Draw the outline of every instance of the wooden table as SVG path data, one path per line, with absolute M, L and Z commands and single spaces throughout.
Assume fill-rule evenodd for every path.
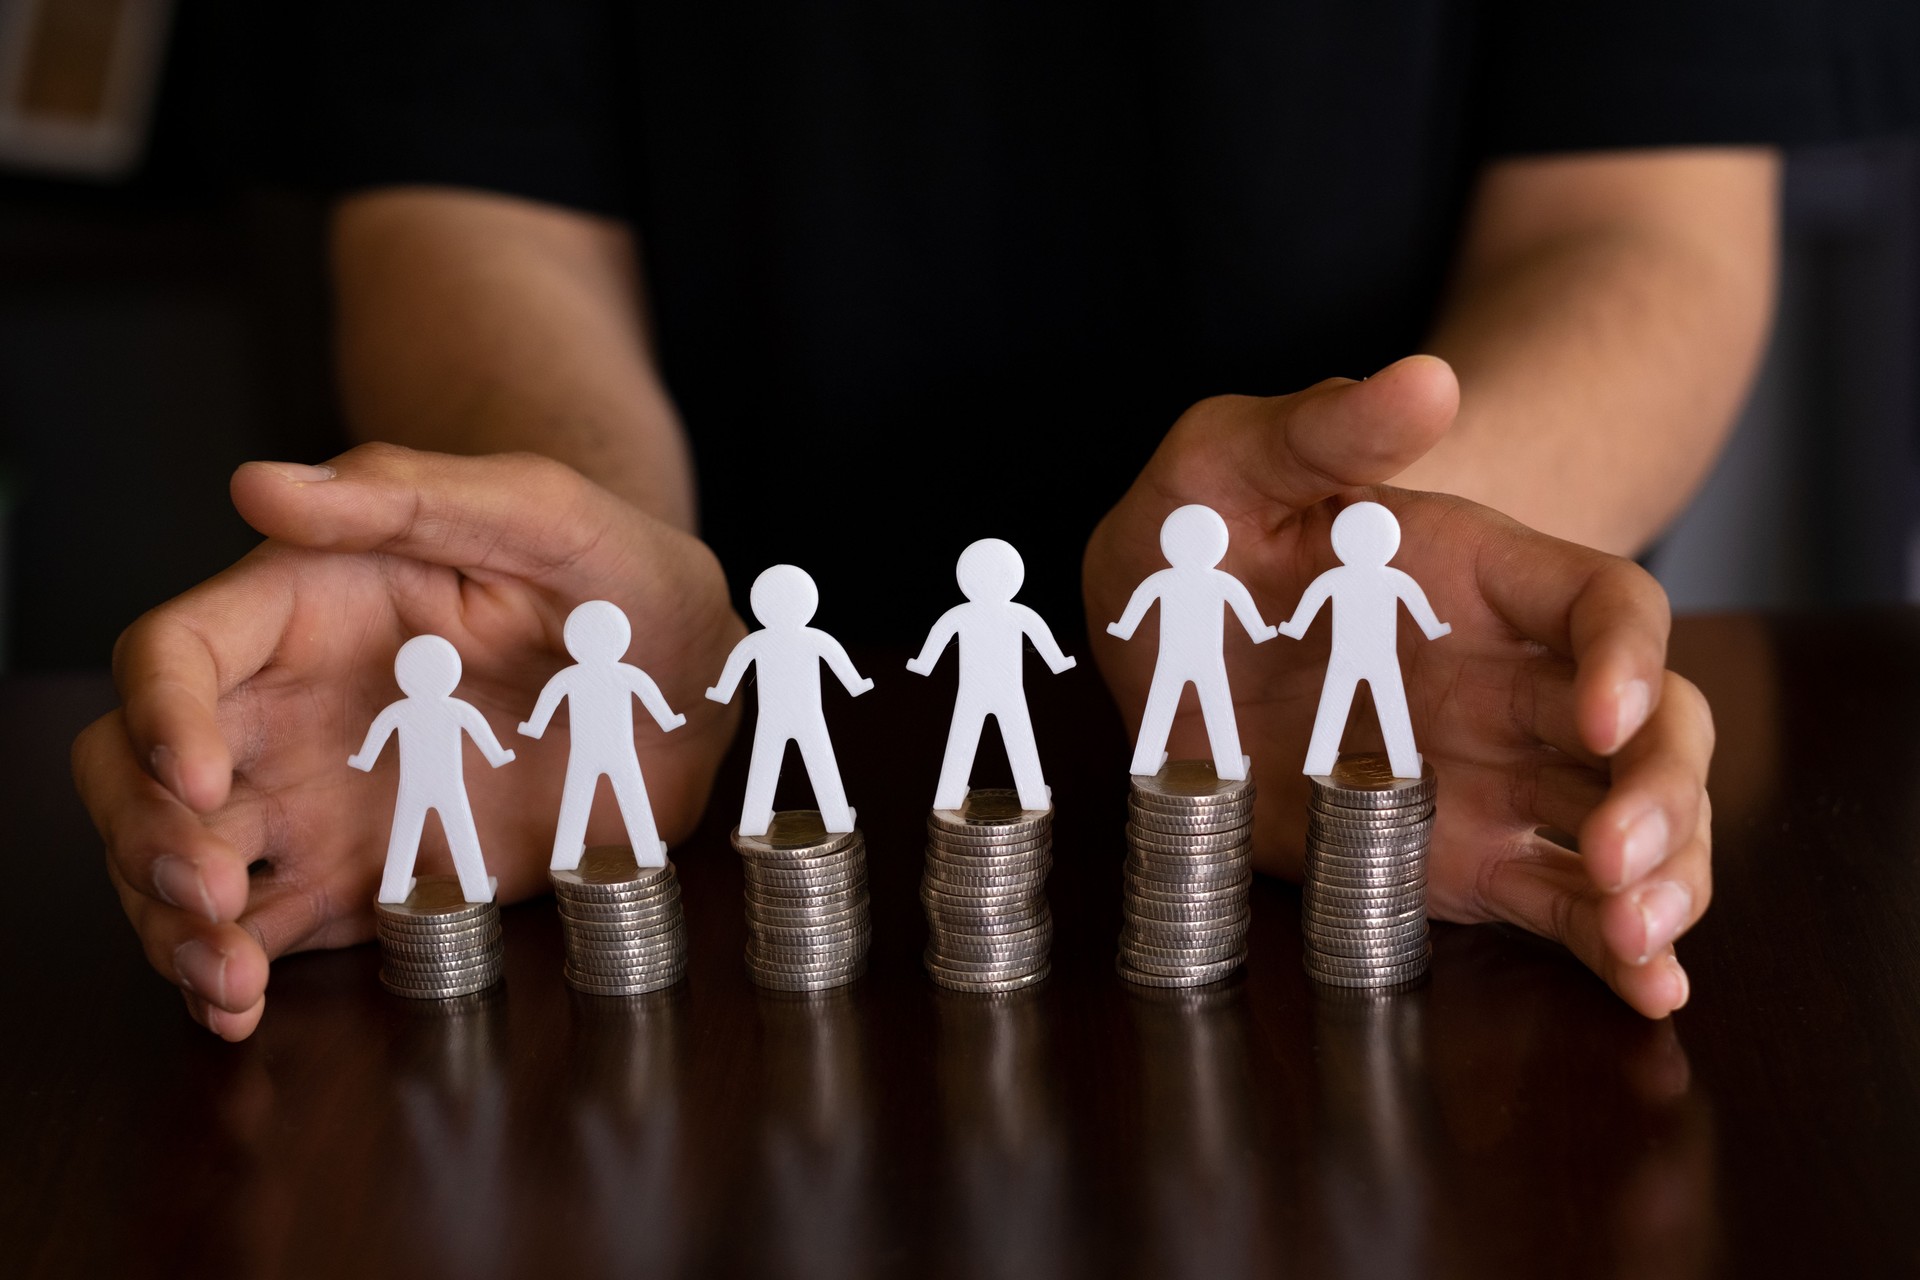
M 1431 986 L 1387 1003 L 1318 998 L 1301 971 L 1296 889 L 1258 884 L 1252 954 L 1243 981 L 1184 998 L 1130 990 L 1112 974 L 1125 765 L 1122 729 L 1087 670 L 1036 687 L 1036 716 L 1058 803 L 1055 978 L 1022 998 L 945 996 L 920 971 L 919 834 L 941 743 L 941 684 L 897 677 L 877 696 L 836 708 L 846 774 L 870 841 L 876 927 L 870 974 L 857 985 L 812 1002 L 760 994 L 742 973 L 741 874 L 720 813 L 678 854 L 692 939 L 692 978 L 675 991 L 629 1003 L 575 996 L 561 983 L 559 926 L 549 900 L 506 911 L 508 980 L 492 1000 L 457 1017 L 382 993 L 371 946 L 276 964 L 266 1018 L 251 1042 L 227 1046 L 189 1023 L 175 994 L 148 970 L 99 869 L 98 844 L 65 779 L 68 740 L 111 696 L 99 678 L 0 681 L 9 830 L 0 999 L 9 1027 L 0 1076 L 0 1273 L 180 1276 L 630 1274 L 1241 1276 L 1914 1274 L 1920 1259 L 1920 615 L 1689 621 L 1676 639 L 1676 663 L 1705 686 L 1719 715 L 1717 903 L 1681 951 L 1693 977 L 1693 1002 L 1670 1022 L 1644 1022 L 1556 949 L 1502 929 L 1439 927 Z M 736 757 L 720 783 L 720 807 L 737 798 L 744 770 Z

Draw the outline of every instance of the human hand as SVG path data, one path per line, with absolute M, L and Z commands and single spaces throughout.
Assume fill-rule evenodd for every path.
M 611 599 L 632 615 L 674 620 L 636 634 L 633 660 L 669 677 L 665 692 L 685 694 L 745 630 L 729 605 L 721 568 L 701 543 L 645 516 L 556 462 L 520 454 L 466 459 L 371 444 L 342 455 L 326 470 L 260 462 L 240 467 L 231 484 L 236 507 L 269 540 L 225 572 L 143 616 L 120 639 L 114 662 L 123 706 L 89 727 L 74 745 L 75 780 L 107 845 L 110 876 L 155 968 L 182 987 L 194 1016 L 229 1040 L 249 1035 L 262 1013 L 269 961 L 288 951 L 359 943 L 374 935 L 372 907 L 393 809 L 394 767 L 376 787 L 343 774 L 338 746 L 358 744 L 377 712 L 397 696 L 391 663 L 402 641 L 427 632 L 450 639 L 465 661 L 459 695 L 491 718 L 525 711 L 555 670 L 572 662 L 561 641 L 565 616 L 580 600 Z M 477 824 L 503 902 L 542 891 L 567 754 L 559 741 L 471 795 Z M 692 829 L 732 730 L 733 714 L 715 709 L 673 747 L 643 742 L 642 762 L 663 836 L 676 840 Z M 617 818 L 587 834 L 591 843 L 625 839 Z
M 1329 524 L 1345 502 L 1364 497 L 1386 504 L 1400 520 L 1403 542 L 1393 562 L 1459 621 L 1446 645 L 1417 643 L 1402 629 L 1402 667 L 1419 746 L 1440 782 L 1428 880 L 1429 911 L 1441 920 L 1510 922 L 1565 944 L 1640 1013 L 1658 1018 L 1685 1003 L 1689 986 L 1672 944 L 1705 911 L 1710 891 L 1710 832 L 1705 780 L 1714 740 L 1711 714 L 1696 688 L 1664 668 L 1669 608 L 1660 587 L 1632 562 L 1535 533 L 1490 510 L 1453 497 L 1378 488 L 1443 435 L 1457 408 L 1458 387 L 1444 362 L 1416 356 L 1359 383 L 1333 380 L 1288 397 L 1205 400 L 1180 418 L 1135 484 L 1093 534 L 1082 580 L 1089 617 L 1111 616 L 1142 578 L 1164 566 L 1157 540 L 1162 519 L 1180 504 L 1205 501 L 1228 521 L 1234 542 L 1222 567 L 1243 580 L 1264 608 L 1290 608 L 1318 573 L 1333 566 Z M 1228 654 L 1244 746 L 1257 765 L 1256 862 L 1267 871 L 1297 876 L 1302 868 L 1307 782 L 1299 772 L 1326 668 L 1326 642 L 1264 659 L 1230 633 Z M 1137 725 L 1154 664 L 1153 646 L 1121 646 L 1095 637 L 1095 655 L 1124 713 Z M 1173 756 L 1205 757 L 1206 739 L 1197 715 L 1182 714 L 1169 743 Z M 1577 835 L 1578 854 L 1538 833 L 1544 829 Z

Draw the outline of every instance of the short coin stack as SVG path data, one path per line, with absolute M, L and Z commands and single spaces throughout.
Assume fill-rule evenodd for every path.
M 970 791 L 960 809 L 931 811 L 921 896 L 931 935 L 923 960 L 935 982 L 950 989 L 973 992 L 1004 992 L 1039 983 L 1049 975 L 1053 924 L 1043 887 L 1051 865 L 1052 809 L 1023 811 L 1016 790 L 995 788 Z
M 1395 779 L 1384 754 L 1341 756 L 1330 775 L 1312 777 L 1304 888 L 1305 966 L 1312 977 L 1325 984 L 1356 988 L 1392 988 L 1425 976 L 1431 959 L 1425 907 L 1426 869 L 1435 809 L 1436 783 L 1431 769 L 1424 766 L 1418 779 Z
M 687 967 L 687 938 L 677 877 L 671 861 L 660 867 L 640 868 L 629 845 L 590 847 L 574 869 L 549 872 L 563 927 L 566 955 L 563 977 L 575 989 L 594 995 L 621 996 L 636 995 L 670 986 L 684 977 Z
M 394 994 L 414 999 L 451 999 L 480 991 L 498 982 L 505 967 L 498 902 L 470 903 L 465 900 L 458 879 L 450 875 L 419 876 L 404 903 L 375 903 L 377 932 L 382 952 L 381 984 Z
M 1124 874 L 1124 920 L 1116 967 L 1127 981 L 1161 987 L 1197 986 L 1223 979 L 1244 962 L 1250 913 L 1251 853 L 1254 789 L 1251 780 L 1222 781 L 1208 762 L 1180 761 L 1167 764 L 1155 776 L 1133 776 L 1129 799 L 1128 854 Z
M 763 987 L 793 991 L 817 990 L 849 983 L 864 971 L 871 932 L 864 838 L 859 831 L 829 835 L 817 811 L 782 811 L 775 814 L 767 834 L 747 837 L 735 829 L 732 839 L 745 864 L 748 940 L 745 959 L 751 979 Z

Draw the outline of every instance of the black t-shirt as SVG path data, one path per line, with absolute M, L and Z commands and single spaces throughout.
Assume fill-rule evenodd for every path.
M 1393 0 L 1135 5 L 1103 0 L 917 0 L 913 3 L 652 4 L 598 0 L 342 0 L 301 35 L 313 72 L 298 84 L 297 163 L 337 189 L 413 181 L 485 187 L 630 219 L 639 230 L 663 373 L 692 433 L 702 484 L 705 530 L 739 591 L 773 561 L 807 566 L 822 585 L 821 624 L 852 637 L 910 642 L 954 599 L 953 558 L 974 537 L 1005 536 L 1026 553 L 1029 599 L 1072 636 L 1084 539 L 1183 408 L 1210 393 L 1282 393 L 1331 375 L 1361 375 L 1418 347 L 1432 320 L 1474 174 L 1489 158 L 1547 150 L 1790 141 L 1839 134 L 1897 110 L 1901 85 L 1834 5 L 1738 0 Z

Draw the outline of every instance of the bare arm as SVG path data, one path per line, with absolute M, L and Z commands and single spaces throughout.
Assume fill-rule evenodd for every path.
M 1022 631 L 1034 644 L 1038 652 L 1054 674 L 1060 674 L 1075 667 L 1077 661 L 1072 657 L 1064 654 L 1043 618 L 1034 610 L 1025 606 L 1016 604 L 1022 623 Z
M 503 748 L 483 715 L 469 703 L 454 698 L 461 722 L 491 765 L 497 768 L 516 759 L 513 750 Z
M 1107 632 L 1123 640 L 1130 640 L 1148 610 L 1159 597 L 1161 577 L 1168 571 L 1162 570 L 1151 575 L 1139 584 L 1132 594 L 1120 620 L 1107 626 Z
M 388 188 L 347 198 L 336 209 L 332 239 L 340 381 L 349 425 L 356 437 L 463 455 L 529 450 L 563 461 L 654 517 L 691 532 L 696 512 L 690 458 L 680 423 L 652 363 L 633 238 L 619 222 L 519 199 L 457 188 Z
M 350 767 L 363 771 L 370 771 L 397 725 L 398 719 L 396 708 L 399 704 L 392 704 L 382 710 L 371 724 L 360 751 L 348 759 Z
M 755 655 L 755 632 L 741 639 L 730 653 L 718 682 L 704 692 L 707 699 L 724 704 L 731 701 L 738 686 Z
M 1315 617 L 1330 595 L 1331 587 L 1328 573 L 1322 573 L 1311 582 L 1303 594 L 1291 618 L 1278 626 L 1277 633 L 1299 640 L 1305 634 Z
M 1413 578 L 1401 571 L 1389 569 L 1398 596 L 1428 639 L 1438 639 L 1451 633 L 1451 626 L 1439 620 L 1423 590 Z
M 873 681 L 860 675 L 842 645 L 831 635 L 813 628 L 807 628 L 808 632 L 816 639 L 821 657 L 852 696 L 858 696 L 872 689 Z
M 620 668 L 633 692 L 663 730 L 670 732 L 686 723 L 686 717 L 673 711 L 656 683 L 643 671 L 629 664 L 622 663 Z
M 1268 625 L 1261 616 L 1251 594 L 1240 580 L 1223 571 L 1219 571 L 1224 579 L 1226 601 L 1250 636 L 1256 644 L 1271 640 L 1279 633 L 1277 628 Z
M 1778 158 L 1770 149 L 1655 150 L 1506 160 L 1488 167 L 1472 200 L 1450 290 L 1427 348 L 1452 364 L 1462 387 L 1458 418 L 1438 444 L 1393 481 L 1408 487 L 1456 493 L 1501 510 L 1534 528 L 1617 553 L 1636 554 L 1678 513 L 1710 467 L 1746 394 L 1767 333 L 1775 284 Z
M 938 659 L 957 632 L 959 609 L 965 606 L 955 606 L 940 617 L 931 630 L 919 654 L 906 663 L 907 670 L 916 674 L 925 675 L 930 673 Z
M 562 671 L 550 679 L 542 689 L 530 718 L 518 726 L 518 733 L 537 739 L 542 737 L 567 690 L 566 685 L 566 671 Z

